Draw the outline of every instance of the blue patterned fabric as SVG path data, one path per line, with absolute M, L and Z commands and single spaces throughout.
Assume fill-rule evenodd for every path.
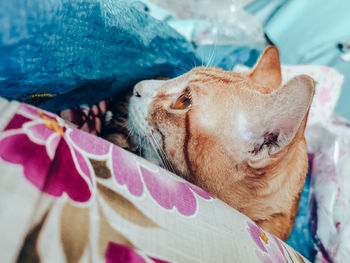
M 35 103 L 44 108 L 55 111 L 84 103 L 90 104 L 103 100 L 120 91 L 134 85 L 137 81 L 158 76 L 173 77 L 183 73 L 183 68 L 189 68 L 199 63 L 191 44 L 164 23 L 152 18 L 144 12 L 123 1 L 113 0 L 100 1 L 96 0 L 13 0 L 9 1 L 0 1 L 0 96 Z
M 299 201 L 299 206 L 298 213 L 296 218 L 294 227 L 290 235 L 286 241 L 286 243 L 292 247 L 301 254 L 309 260 L 313 262 L 316 252 L 313 244 L 313 240 L 310 227 L 310 222 L 311 220 L 309 207 L 310 201 L 310 176 L 311 175 L 307 174 L 304 187 L 303 186 L 302 194 Z

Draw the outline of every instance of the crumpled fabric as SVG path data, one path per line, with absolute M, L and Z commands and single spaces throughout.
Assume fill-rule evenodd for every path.
M 12 0 L 10 1 L 0 1 L 0 95 L 9 98 L 28 102 L 50 110 L 55 111 L 76 106 L 84 103 L 93 104 L 134 85 L 139 80 L 160 76 L 167 77 L 173 77 L 182 74 L 185 70 L 199 64 L 192 45 L 179 34 L 164 23 L 153 18 L 131 4 L 117 0 L 46 0 Z
M 315 262 L 350 262 L 350 181 L 349 177 L 350 169 L 350 123 L 346 120 L 334 114 L 330 121 L 326 123 L 313 125 L 307 130 L 306 137 L 310 150 L 314 153 L 313 166 L 311 178 L 312 192 L 314 203 L 312 214 L 312 232 L 317 250 Z
M 323 200 L 327 199 L 338 200 L 334 196 L 335 190 L 333 187 L 331 191 L 323 191 L 325 186 L 330 186 L 329 180 L 325 180 L 328 176 L 332 176 L 330 171 L 325 164 L 330 161 L 333 165 L 333 159 L 327 155 L 328 158 L 320 159 L 321 151 L 317 148 L 325 142 L 328 134 L 324 133 L 321 137 L 315 128 L 331 122 L 334 118 L 332 115 L 341 92 L 341 88 L 345 77 L 337 71 L 329 67 L 312 65 L 297 65 L 295 66 L 282 66 L 282 74 L 284 83 L 297 75 L 306 74 L 312 77 L 316 82 L 316 90 L 312 105 L 309 112 L 309 116 L 305 134 L 308 146 L 310 170 L 305 182 L 302 194 L 299 203 L 298 213 L 293 230 L 289 238 L 286 242 L 288 244 L 312 262 L 318 262 L 323 250 L 323 245 L 321 242 L 326 242 L 326 249 L 331 249 L 335 250 L 340 248 L 346 251 L 348 245 L 330 247 L 331 242 L 329 236 L 321 235 L 322 239 L 319 243 L 317 235 L 328 231 L 334 228 L 334 223 L 330 224 L 328 218 L 335 214 L 331 208 L 326 216 L 323 214 L 325 205 Z M 332 238 L 341 239 L 334 232 Z M 331 254 L 333 259 L 335 254 Z M 329 259 L 326 255 L 325 260 Z M 319 214 L 320 218 L 316 219 Z M 326 147 L 330 147 L 330 143 Z

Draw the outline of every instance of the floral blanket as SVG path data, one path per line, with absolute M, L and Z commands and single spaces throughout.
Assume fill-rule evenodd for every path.
M 201 189 L 166 171 L 105 141 L 98 137 L 70 127 L 61 119 L 55 115 L 28 105 L 15 102 L 8 102 L 0 97 L 0 234 L 0 250 L 2 262 L 187 262 L 307 262 L 304 258 L 283 242 L 263 230 L 249 219 Z

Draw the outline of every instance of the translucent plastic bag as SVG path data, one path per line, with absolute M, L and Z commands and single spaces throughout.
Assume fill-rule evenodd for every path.
M 199 23 L 194 23 L 191 40 L 198 45 L 237 45 L 253 47 L 260 47 L 266 45 L 263 28 L 258 20 L 243 10 L 244 2 L 248 1 L 238 0 L 220 0 L 220 2 L 211 0 L 193 0 L 183 1 L 161 0 L 151 0 L 149 1 L 173 13 L 177 18 L 184 19 L 195 19 Z M 170 25 L 176 27 L 176 22 L 171 21 Z

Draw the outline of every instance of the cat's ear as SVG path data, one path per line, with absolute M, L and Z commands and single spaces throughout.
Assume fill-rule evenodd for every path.
M 249 144 L 250 148 L 249 153 L 250 157 L 254 159 L 259 159 L 260 157 L 269 156 L 280 151 L 292 141 L 300 128 L 304 130 L 301 126 L 309 111 L 315 91 L 315 81 L 310 77 L 306 75 L 302 75 L 294 78 L 278 89 L 268 94 L 262 94 L 257 92 L 251 97 L 254 98 L 250 107 L 246 109 L 246 116 L 250 119 L 246 123 L 246 131 L 245 135 L 249 135 Z
M 279 53 L 277 47 L 273 46 L 268 46 L 265 50 L 259 59 L 249 76 L 252 80 L 266 87 L 271 87 L 272 89 L 276 89 L 281 86 L 282 81 L 280 61 Z

